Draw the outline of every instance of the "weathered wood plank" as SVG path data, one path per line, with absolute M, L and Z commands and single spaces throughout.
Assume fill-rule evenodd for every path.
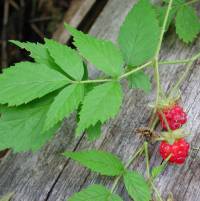
M 78 27 L 78 26 L 95 3 L 95 0 L 75 0 L 73 1 L 72 1 L 69 9 L 66 13 L 62 22 L 63 23 L 60 23 L 57 29 L 53 35 L 53 39 L 54 39 L 61 43 L 65 44 L 68 40 L 70 37 L 69 33 L 65 30 L 63 25 L 65 21 L 74 27 Z
M 146 96 L 141 92 L 128 90 L 125 83 L 124 92 L 125 96 L 122 110 L 116 119 L 109 122 L 102 130 L 102 137 L 94 143 L 88 143 L 84 137 L 79 141 L 75 141 L 73 135 L 74 124 L 72 119 L 66 122 L 62 130 L 49 145 L 48 145 L 40 152 L 33 154 L 28 153 L 22 154 L 9 154 L 0 164 L 0 195 L 10 192 L 15 191 L 15 195 L 12 200 L 17 201 L 63 201 L 75 192 L 92 183 L 103 183 L 110 186 L 112 179 L 92 174 L 86 169 L 78 165 L 72 161 L 70 161 L 59 155 L 64 149 L 68 150 L 98 148 L 110 151 L 117 154 L 125 161 L 127 161 L 131 153 L 135 151 L 140 144 L 142 144 L 142 139 L 133 131 L 139 127 L 146 126 L 150 115 L 150 110 L 146 105 L 153 100 L 155 96 L 155 86 L 152 93 Z M 189 159 L 184 166 L 168 166 L 164 174 L 155 181 L 165 199 L 170 191 L 174 194 L 175 201 L 200 201 L 200 158 L 200 152 L 191 154 Z M 200 112 L 200 78 L 199 80 L 200 71 L 199 64 L 195 64 L 193 69 L 182 87 L 183 96 L 182 103 L 189 115 L 189 122 L 186 127 L 188 131 L 192 135 L 188 138 L 196 148 L 200 145 L 200 139 L 199 130 L 200 124 L 199 120 Z M 91 34 L 95 35 L 101 38 L 106 38 L 114 41 L 116 40 L 119 27 L 127 13 L 135 2 L 135 0 L 110 0 L 99 18 L 91 29 Z M 179 59 L 189 57 L 195 52 L 199 50 L 200 44 L 199 38 L 193 45 L 187 46 L 183 44 L 172 34 L 167 37 L 165 42 L 161 57 L 163 60 L 168 59 Z M 184 71 L 184 67 L 171 65 L 169 66 L 163 66 L 160 70 L 165 89 L 169 88 L 170 84 L 177 79 L 177 76 Z M 161 160 L 158 154 L 158 144 L 150 146 L 150 166 L 160 164 Z M 144 173 L 145 167 L 144 161 L 140 158 L 131 167 Z M 122 195 L 123 199 L 126 201 L 130 200 L 122 185 L 120 185 L 117 192 Z

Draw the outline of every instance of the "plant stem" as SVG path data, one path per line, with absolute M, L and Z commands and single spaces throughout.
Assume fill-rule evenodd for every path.
M 187 63 L 191 60 L 189 59 L 185 59 L 187 60 L 179 60 L 165 61 L 161 61 L 158 63 L 162 65 L 169 64 L 182 64 Z
M 129 160 L 125 166 L 125 168 L 128 168 L 135 159 L 135 158 L 141 154 L 144 150 L 144 143 L 133 155 Z
M 187 65 L 185 70 L 181 77 L 180 77 L 178 81 L 175 85 L 170 91 L 169 93 L 169 97 L 173 95 L 173 93 L 175 93 L 178 89 L 187 76 L 191 68 L 194 61 L 200 57 L 200 53 L 198 53 L 198 54 L 192 57 Z
M 160 36 L 158 44 L 156 51 L 154 63 L 154 68 L 156 83 L 157 89 L 156 96 L 156 100 L 155 107 L 153 112 L 153 116 L 156 112 L 156 108 L 158 104 L 160 95 L 161 88 L 160 84 L 159 67 L 158 62 L 159 54 L 161 47 L 163 38 L 165 31 L 170 10 L 171 9 L 173 0 L 170 0 L 167 9 L 164 19 L 163 25 L 162 27 Z
M 139 71 L 152 64 L 152 61 L 150 61 L 146 63 L 145 64 L 133 69 L 130 71 L 120 76 L 119 79 L 120 80 L 129 76 L 134 73 Z
M 173 0 L 170 0 L 168 5 L 164 20 L 163 25 L 162 27 L 160 36 L 159 41 L 156 52 L 155 57 L 156 58 L 158 59 L 160 50 L 161 48 L 162 42 L 166 27 L 168 18 L 169 17 L 169 13 L 171 9 Z
M 183 4 L 184 5 L 188 5 L 198 2 L 200 0 L 192 0 L 190 1 Z
M 162 110 L 160 110 L 159 113 L 161 114 L 162 118 L 163 119 L 168 131 L 171 133 L 172 133 L 172 131 L 165 116 Z
M 156 187 L 153 182 L 151 182 L 151 186 L 152 186 L 157 195 L 157 197 L 159 201 L 163 201 L 162 197 L 161 197 L 160 193 Z
M 121 175 L 117 177 L 115 178 L 117 179 L 115 179 L 111 189 L 111 193 L 113 193 L 114 192 L 116 187 L 118 184 L 118 183 L 122 176 Z
M 149 161 L 148 148 L 148 143 L 146 142 L 144 142 L 145 157 L 146 159 L 146 168 L 147 178 L 149 181 L 151 177 L 150 174 Z
M 131 158 L 130 158 L 125 166 L 125 169 L 127 169 L 130 165 L 136 158 L 138 156 L 144 151 L 144 144 L 135 152 L 134 153 Z M 117 185 L 122 176 L 123 175 L 120 175 L 115 178 L 117 179 L 115 179 L 111 189 L 111 193 L 113 193 L 114 192 Z
M 156 110 L 156 106 L 158 105 L 160 94 L 160 88 L 161 90 L 160 81 L 159 69 L 158 62 L 156 59 L 154 68 L 155 70 L 155 76 L 157 89 L 156 96 L 155 108 Z M 156 111 L 153 112 L 155 113 Z

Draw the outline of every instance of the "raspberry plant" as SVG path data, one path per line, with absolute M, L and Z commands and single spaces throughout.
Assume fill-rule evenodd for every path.
M 174 96 L 191 68 L 194 61 L 200 57 L 200 53 L 189 59 L 172 61 L 159 61 L 159 55 L 164 35 L 175 19 L 176 34 L 184 43 L 192 42 L 200 31 L 200 23 L 195 11 L 190 5 L 196 1 L 186 2 L 182 0 L 165 0 L 162 7 L 153 5 L 147 0 L 139 0 L 127 16 L 120 29 L 117 44 L 82 33 L 69 25 L 65 24 L 66 29 L 70 32 L 73 37 L 76 50 L 46 38 L 44 44 L 27 42 L 11 41 L 15 45 L 28 51 L 35 62 L 20 62 L 9 68 L 5 69 L 0 78 L 0 110 L 1 114 L 0 125 L 0 150 L 11 147 L 15 152 L 34 151 L 40 149 L 53 135 L 61 125 L 63 118 L 69 117 L 72 112 L 77 111 L 77 123 L 76 136 L 80 136 L 84 132 L 88 133 L 88 140 L 96 140 L 101 134 L 101 125 L 111 118 L 115 117 L 119 111 L 123 100 L 123 92 L 121 80 L 127 79 L 130 87 L 142 89 L 146 92 L 151 91 L 151 83 L 148 75 L 144 72 L 144 68 L 153 68 L 155 72 L 155 77 L 157 88 L 157 93 L 154 104 L 152 117 L 149 126 L 153 132 L 159 116 L 163 127 L 167 131 L 162 133 L 158 140 L 162 140 L 160 153 L 165 161 L 161 166 L 155 167 L 150 171 L 149 167 L 148 150 L 147 142 L 135 153 L 131 156 L 129 161 L 124 165 L 117 157 L 110 153 L 95 150 L 75 152 L 65 152 L 64 155 L 73 159 L 94 171 L 103 175 L 117 177 L 110 191 L 101 185 L 93 185 L 71 197 L 69 201 L 91 200 L 95 197 L 98 201 L 118 201 L 122 200 L 114 191 L 121 177 L 130 196 L 136 201 L 150 201 L 153 188 L 159 200 L 163 200 L 153 181 L 163 170 L 168 162 L 177 161 L 176 154 L 172 151 L 167 153 L 165 147 L 172 147 L 181 141 L 187 144 L 183 138 L 185 136 L 182 131 L 176 129 L 183 125 L 182 116 L 174 118 L 167 116 L 164 109 L 160 107 L 166 100 L 170 103 L 178 104 Z M 187 64 L 185 71 L 173 88 L 165 96 L 160 84 L 159 66 L 166 64 L 181 64 Z M 131 163 L 144 151 L 146 162 L 146 179 L 137 172 L 128 170 Z M 92 63 L 104 76 L 93 80 L 88 77 L 87 61 Z M 188 152 L 188 147 L 181 161 L 185 162 Z M 179 126 L 172 130 L 171 125 L 175 125 L 178 120 Z

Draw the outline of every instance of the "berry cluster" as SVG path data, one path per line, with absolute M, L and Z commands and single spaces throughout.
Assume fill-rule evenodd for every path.
M 189 149 L 189 145 L 183 137 L 184 136 L 181 129 L 182 125 L 186 123 L 187 121 L 187 115 L 184 111 L 182 107 L 176 103 L 169 105 L 159 108 L 157 112 L 163 130 L 167 130 L 167 132 L 165 132 L 164 140 L 161 142 L 160 147 L 160 154 L 163 159 L 165 159 L 169 157 L 169 162 L 177 164 L 183 164 L 185 161 L 188 155 Z

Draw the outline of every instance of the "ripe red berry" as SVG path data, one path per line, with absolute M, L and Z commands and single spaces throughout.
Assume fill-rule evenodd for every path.
M 164 108 L 159 111 L 158 110 L 158 115 L 163 129 L 167 130 L 167 127 L 164 120 L 162 115 L 160 111 L 162 111 L 162 112 L 166 119 L 171 130 L 175 130 L 179 128 L 184 124 L 187 122 L 187 115 L 184 111 L 183 108 L 178 105 L 172 105 L 174 106 Z
M 188 155 L 189 149 L 189 143 L 186 142 L 185 139 L 182 138 L 177 140 L 172 144 L 167 143 L 169 142 L 163 141 L 161 142 L 160 147 L 160 155 L 161 155 L 163 159 L 166 159 L 171 153 L 171 156 L 169 160 L 169 162 L 177 164 L 183 164 L 185 161 Z

